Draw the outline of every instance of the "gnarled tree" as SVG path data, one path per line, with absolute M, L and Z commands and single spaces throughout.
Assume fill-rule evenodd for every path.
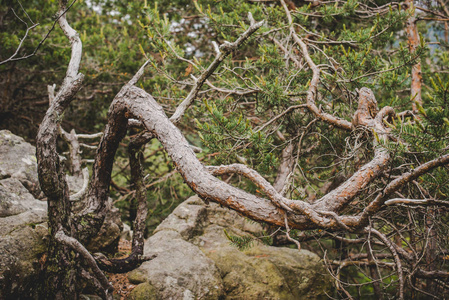
M 110 106 L 107 123 L 98 148 L 87 191 L 80 201 L 84 201 L 83 209 L 74 209 L 56 147 L 59 134 L 69 135 L 59 127 L 63 113 L 82 86 L 83 76 L 79 71 L 82 55 L 82 44 L 78 34 L 68 23 L 65 15 L 67 1 L 61 0 L 58 23 L 73 47 L 66 75 L 40 126 L 37 141 L 37 155 L 41 187 L 48 198 L 50 232 L 51 236 L 46 274 L 46 298 L 78 298 L 83 282 L 89 282 L 104 299 L 112 299 L 112 288 L 102 271 L 127 272 L 149 258 L 142 255 L 146 214 L 146 193 L 142 163 L 142 147 L 153 139 L 158 139 L 188 186 L 204 200 L 216 202 L 254 220 L 285 228 L 288 239 L 292 239 L 291 230 L 316 232 L 341 243 L 348 254 L 345 258 L 328 260 L 330 265 L 337 265 L 336 280 L 342 293 L 347 293 L 344 281 L 338 281 L 340 269 L 348 265 L 368 266 L 377 294 L 382 298 L 383 269 L 393 269 L 397 279 L 397 297 L 404 300 L 407 287 L 424 293 L 416 282 L 417 277 L 445 281 L 449 276 L 447 270 L 427 270 L 422 267 L 421 253 L 426 250 L 420 242 L 414 242 L 409 224 L 393 224 L 385 215 L 390 205 L 447 207 L 441 187 L 431 196 L 423 185 L 421 177 L 449 163 L 448 147 L 441 147 L 431 155 L 413 152 L 413 146 L 400 131 L 413 135 L 420 127 L 425 129 L 414 135 L 433 133 L 438 109 L 421 110 L 421 118 L 414 118 L 414 112 L 399 111 L 385 104 L 381 109 L 371 88 L 377 85 L 367 79 L 409 68 L 421 52 L 415 48 L 409 57 L 386 69 L 379 69 L 380 63 L 373 55 L 384 55 L 371 47 L 390 30 L 403 25 L 409 14 L 400 10 L 396 2 L 389 6 L 335 1 L 300 7 L 290 1 L 254 1 L 262 4 L 244 4 L 239 9 L 246 11 L 244 24 L 228 26 L 239 31 L 233 38 L 214 45 L 214 55 L 207 64 L 184 57 L 180 50 L 166 39 L 171 23 L 159 17 L 156 9 L 148 8 L 148 24 L 142 24 L 155 44 L 166 50 L 160 66 L 150 58 L 115 97 Z M 128 258 L 116 260 L 90 254 L 83 245 L 97 234 L 106 214 L 112 170 L 117 149 L 131 127 L 140 127 L 140 133 L 133 136 L 129 146 L 129 156 L 132 179 L 139 204 L 135 221 L 132 253 Z M 200 96 L 206 99 L 204 106 L 211 114 L 196 123 L 204 133 L 204 146 L 228 140 L 236 141 L 233 149 L 251 149 L 268 141 L 282 153 L 275 186 L 248 165 L 248 159 L 233 153 L 242 163 L 207 167 L 200 161 L 178 126 L 189 109 Z M 354 142 L 354 150 L 336 160 L 336 172 L 343 171 L 345 159 L 354 161 L 353 167 L 346 169 L 343 178 L 319 192 L 303 189 L 294 182 L 295 177 L 302 177 L 313 188 L 319 187 L 301 171 L 300 160 L 310 152 L 309 162 L 320 160 L 312 152 L 323 147 L 321 138 Z M 138 84 L 149 64 L 172 83 L 190 89 L 169 118 L 162 106 Z M 307 29 L 308 18 L 323 20 L 330 17 L 337 18 L 349 14 L 374 21 L 373 27 L 360 29 L 360 34 L 321 35 Z M 164 66 L 165 55 L 184 63 L 197 74 L 188 81 L 175 79 Z M 237 121 L 230 120 L 236 115 L 225 115 L 218 102 L 211 105 L 208 94 L 232 103 L 252 108 Z M 211 27 L 225 21 L 225 12 L 206 10 L 195 1 L 199 16 L 211 19 Z M 252 193 L 218 178 L 233 175 L 246 178 L 248 187 L 257 187 L 257 193 Z M 238 60 L 241 50 L 255 56 L 247 45 L 254 37 L 261 45 L 257 56 Z M 408 161 L 403 165 L 397 155 L 399 151 L 417 156 L 413 164 Z M 364 245 L 365 251 L 356 255 L 348 251 L 350 245 Z M 438 133 L 440 146 L 447 143 L 447 127 Z M 414 185 L 422 193 L 422 199 L 409 198 L 418 193 L 410 189 Z M 295 238 L 305 242 L 311 235 L 300 233 Z M 271 69 L 285 71 L 284 75 L 272 75 Z M 447 89 L 442 82 L 439 91 L 447 97 Z M 306 192 L 310 195 L 307 199 L 297 199 Z M 273 158 L 270 150 L 262 159 Z M 323 30 L 317 22 L 312 30 Z M 306 140 L 311 144 L 309 148 L 302 149 Z M 264 109 L 257 115 L 257 105 Z M 319 124 L 329 132 L 323 134 Z M 286 121 L 282 121 L 286 115 L 293 115 Z M 360 144 L 367 145 L 365 150 L 361 151 Z

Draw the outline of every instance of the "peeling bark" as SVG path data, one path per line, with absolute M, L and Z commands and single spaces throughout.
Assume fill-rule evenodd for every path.
M 407 183 L 418 178 L 420 176 L 424 174 L 429 172 L 435 168 L 448 164 L 449 164 L 449 153 L 438 158 L 425 163 L 414 169 L 409 172 L 405 173 L 399 177 L 390 182 L 383 190 L 363 211 L 359 216 L 346 216 L 342 217 L 342 218 L 346 224 L 355 228 L 360 228 L 366 226 L 369 217 L 373 215 L 379 211 L 388 199 L 387 198 Z

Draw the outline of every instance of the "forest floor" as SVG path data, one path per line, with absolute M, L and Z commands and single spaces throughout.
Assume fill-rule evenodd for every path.
M 128 273 L 119 274 L 111 273 L 106 273 L 109 280 L 112 284 L 114 289 L 114 300 L 117 294 L 120 300 L 124 300 L 127 299 L 130 293 L 130 292 L 137 286 L 129 282 L 128 277 Z M 114 258 L 124 258 L 128 256 L 131 252 L 132 244 L 131 246 L 131 241 L 120 239 L 118 247 L 118 255 Z

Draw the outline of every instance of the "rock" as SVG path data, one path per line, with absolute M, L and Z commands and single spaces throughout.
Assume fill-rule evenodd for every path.
M 180 234 L 171 230 L 165 230 L 157 233 L 148 239 L 145 244 L 145 255 L 150 255 L 157 254 L 156 258 L 150 261 L 144 263 L 137 269 L 131 272 L 129 276 L 130 281 L 136 283 L 146 280 L 144 284 L 149 284 L 153 287 L 147 290 L 152 293 L 143 294 L 143 287 L 138 286 L 139 297 L 135 289 L 131 293 L 133 299 L 146 299 L 154 297 L 154 299 L 217 299 L 221 296 L 223 289 L 220 275 L 212 260 L 207 257 L 199 248 L 184 240 Z
M 326 286 L 326 272 L 318 256 L 306 250 L 299 251 L 295 249 L 267 246 L 259 242 L 255 242 L 246 251 L 240 251 L 227 240 L 223 233 L 223 227 L 214 225 L 209 228 L 196 242 L 208 257 L 212 259 L 220 271 L 225 286 L 227 299 L 299 299 L 307 294 L 307 299 L 315 299 L 319 296 L 324 296 L 323 286 Z M 233 231 L 229 227 L 227 231 Z M 230 234 L 242 234 L 236 232 Z
M 26 189 L 18 179 L 12 178 L 8 178 L 6 179 L 0 180 L 0 217 L 5 217 L 19 214 L 24 212 L 28 210 L 36 210 L 47 211 L 47 202 L 35 199 L 33 195 Z
M 323 264 L 318 256 L 306 250 L 299 251 L 295 249 L 268 246 L 256 241 L 246 251 L 241 251 L 231 244 L 224 233 L 225 228 L 230 234 L 241 236 L 254 236 L 263 232 L 261 225 L 240 216 L 235 212 L 212 203 L 207 206 L 195 195 L 179 205 L 172 214 L 157 227 L 154 234 L 145 242 L 145 255 L 157 254 L 156 258 L 143 264 L 127 276 L 132 283 L 139 284 L 131 293 L 131 299 L 318 299 L 325 298 L 331 287 L 330 278 Z
M 25 180 L 38 185 L 37 168 L 37 160 L 35 154 L 35 149 L 32 145 L 28 143 L 22 138 L 17 136 L 6 130 L 0 130 L 0 172 L 3 178 L 10 177 L 21 180 Z
M 0 218 L 0 299 L 9 299 L 30 298 L 34 294 L 35 280 L 41 267 L 39 261 L 46 251 L 46 246 L 45 241 L 48 231 L 46 222 L 47 212 L 44 210 L 29 210 L 17 215 Z
M 131 227 L 125 223 L 123 223 L 123 230 L 122 230 L 120 238 L 126 240 L 130 241 L 132 240 L 133 232 L 131 229 Z
M 0 133 L 0 265 L 0 299 L 31 298 L 34 293 L 35 286 L 35 280 L 41 267 L 39 261 L 46 251 L 46 238 L 48 231 L 46 222 L 47 218 L 47 202 L 35 199 L 35 195 L 40 194 L 37 176 L 37 166 L 35 154 L 35 148 L 20 138 L 3 129 Z
M 32 145 L 28 143 L 22 138 L 13 134 L 7 130 L 0 130 L 0 179 L 10 178 L 14 178 L 18 180 L 36 197 L 40 194 L 39 184 L 37 174 L 37 160 L 35 154 L 35 149 Z
M 156 300 L 161 299 L 156 296 L 158 295 L 156 289 L 150 284 L 146 282 L 144 283 L 139 285 L 135 288 L 134 288 L 132 293 L 129 298 L 131 300 Z
M 66 175 L 66 180 L 69 187 L 70 194 L 72 194 L 76 193 L 81 190 L 81 189 L 83 185 L 83 178 L 81 177 L 76 176 Z
M 200 234 L 205 221 L 207 216 L 207 212 L 203 202 L 199 198 L 191 197 L 183 203 L 186 205 L 179 205 L 159 226 L 155 229 L 154 234 L 163 231 L 173 231 L 177 232 L 181 235 L 183 239 L 188 240 L 194 236 Z

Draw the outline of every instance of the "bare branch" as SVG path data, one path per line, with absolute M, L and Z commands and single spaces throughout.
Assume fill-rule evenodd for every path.
M 301 251 L 301 247 L 300 242 L 290 237 L 290 229 L 288 223 L 287 217 L 285 214 L 284 218 L 285 222 L 284 225 L 285 223 L 286 233 L 287 239 L 292 242 L 295 243 L 299 251 L 300 249 Z
M 81 145 L 82 147 L 94 150 L 98 148 L 98 147 L 94 145 L 90 145 L 82 143 L 80 143 L 80 147 Z
M 208 166 L 207 168 L 214 176 L 221 175 L 232 173 L 241 175 L 249 179 L 265 192 L 275 205 L 288 211 L 292 211 L 292 209 L 287 206 L 283 203 L 283 198 L 274 188 L 271 184 L 267 181 L 258 173 L 245 165 L 241 164 L 231 164 L 233 165 L 221 166 Z
M 364 126 L 376 132 L 379 142 L 375 136 L 374 141 L 375 146 L 373 159 L 362 167 L 343 183 L 338 187 L 324 196 L 313 205 L 316 210 L 323 211 L 339 212 L 371 182 L 383 172 L 390 158 L 389 151 L 382 146 L 381 140 L 387 140 L 389 130 L 383 126 L 383 117 L 395 112 L 391 108 L 387 107 L 384 108 L 377 114 L 377 102 L 371 90 L 367 88 L 362 88 L 359 92 L 359 98 L 358 109 L 355 114 L 353 122 L 354 126 Z M 346 221 L 342 219 L 342 222 L 348 225 Z
M 404 279 L 403 275 L 402 264 L 395 247 L 394 247 L 392 242 L 383 234 L 373 228 L 370 228 L 366 230 L 366 232 L 370 231 L 371 232 L 383 242 L 390 250 L 393 255 L 396 265 L 396 270 L 398 274 L 399 286 L 399 298 L 397 299 L 404 299 Z
M 214 85 L 208 80 L 206 80 L 206 84 L 214 90 L 231 95 L 232 94 L 241 96 L 256 93 L 260 91 L 261 90 L 255 89 L 239 90 L 235 89 L 235 90 L 225 88 L 217 87 Z
M 125 108 L 131 113 L 133 118 L 139 118 L 148 130 L 159 139 L 189 186 L 201 197 L 220 203 L 237 211 L 255 220 L 260 220 L 280 226 L 284 226 L 284 219 L 278 208 L 265 199 L 257 197 L 227 184 L 212 176 L 198 160 L 182 134 L 166 116 L 163 110 L 148 93 L 136 87 L 128 86 L 117 95 L 112 104 L 110 114 L 114 113 L 115 117 L 105 136 L 110 136 L 108 140 L 104 140 L 100 145 L 98 153 L 107 155 L 111 163 L 119 141 L 117 133 L 122 123 L 127 124 L 126 119 L 120 120 L 120 116 L 124 117 Z M 310 227 L 319 224 L 326 226 L 326 219 L 313 212 L 304 201 L 293 201 L 286 199 L 285 204 L 295 210 L 303 210 L 306 217 L 297 214 L 289 216 L 289 225 L 294 228 Z M 101 182 L 96 184 L 106 185 L 106 180 L 110 180 L 110 165 L 103 163 L 100 167 L 104 170 L 94 170 L 92 181 L 94 181 L 96 175 Z M 313 224 L 309 223 L 306 218 L 312 218 Z M 327 220 L 331 226 L 336 221 Z M 105 152 L 102 148 L 111 150 Z
M 137 215 L 134 221 L 134 225 L 131 254 L 127 257 L 122 259 L 109 259 L 102 255 L 95 257 L 101 269 L 115 273 L 126 273 L 138 267 L 142 263 L 156 257 L 157 256 L 145 257 L 143 256 L 144 248 L 144 242 L 146 223 L 146 219 L 148 214 L 146 190 L 144 183 L 142 164 L 143 159 L 142 146 L 145 144 L 141 144 L 139 137 L 137 137 L 131 141 L 128 149 L 130 161 L 131 175 L 135 190 L 135 195 L 138 202 Z
M 15 52 L 7 59 L 3 61 L 0 61 L 0 65 L 7 63 L 11 61 L 17 61 L 15 60 L 25 59 L 23 58 L 14 59 L 20 50 L 23 44 L 24 40 L 28 37 L 29 31 L 33 29 L 39 25 L 37 22 L 37 24 L 33 24 L 30 26 L 28 26 L 28 24 L 19 18 L 16 13 L 13 9 L 11 9 L 16 17 L 26 25 L 27 27 L 26 31 L 24 35 L 20 41 L 18 46 L 17 47 Z
M 386 200 L 384 204 L 388 206 L 393 205 L 399 205 L 397 204 L 404 205 L 416 206 L 419 205 L 429 205 L 444 206 L 449 207 L 449 202 L 447 201 L 431 199 L 411 199 L 396 198 L 392 199 Z
M 70 200 L 73 201 L 77 201 L 83 198 L 86 193 L 88 188 L 89 176 L 89 172 L 88 168 L 84 168 L 82 171 L 83 179 L 83 185 L 81 189 L 76 193 L 70 196 Z
M 367 223 L 368 218 L 380 210 L 382 206 L 387 200 L 386 198 L 399 189 L 400 187 L 424 174 L 429 172 L 435 168 L 449 163 L 449 154 L 447 154 L 442 156 L 423 164 L 409 172 L 405 173 L 399 177 L 390 182 L 378 196 L 367 206 L 359 217 L 345 217 L 345 224 L 349 225 L 353 227 L 358 227 L 362 226 Z
M 52 31 L 54 30 L 55 26 L 57 23 L 61 24 L 60 22 L 60 18 L 65 15 L 65 14 L 73 5 L 76 1 L 77 0 L 74 0 L 68 7 L 61 11 L 60 9 L 59 13 L 59 17 L 55 20 L 50 29 L 44 37 L 39 43 L 31 54 L 25 55 L 17 58 L 15 57 L 20 49 L 24 40 L 27 36 L 29 31 L 39 25 L 40 24 L 35 24 L 30 27 L 27 28 L 25 36 L 24 36 L 20 42 L 19 46 L 16 51 L 11 57 L 4 61 L 1 61 L 0 64 L 1 65 L 8 62 L 23 60 L 31 57 L 35 55 L 45 41 L 49 36 Z M 25 13 L 27 12 L 24 9 Z
M 177 108 L 174 114 L 169 119 L 176 125 L 181 119 L 188 107 L 193 103 L 205 81 L 210 77 L 225 58 L 233 51 L 234 51 L 245 41 L 258 29 L 263 25 L 264 21 L 256 23 L 253 22 L 252 14 L 249 18 L 252 25 L 233 43 L 226 42 L 219 47 L 219 55 L 216 56 L 214 60 L 205 71 L 201 74 L 199 78 L 195 80 L 195 84 L 188 95 Z
M 150 60 L 147 60 L 140 68 L 133 77 L 127 84 L 128 85 L 135 85 L 139 79 L 143 76 L 145 67 L 150 63 Z
M 81 73 L 78 73 L 82 51 L 82 44 L 76 31 L 71 28 L 66 19 L 65 14 L 66 10 L 63 5 L 60 9 L 60 15 L 58 19 L 59 24 L 64 33 L 71 43 L 72 49 L 71 59 L 61 88 L 51 103 L 46 115 L 39 128 L 37 140 L 37 153 L 39 177 L 41 188 L 48 197 L 55 197 L 55 199 L 62 199 L 66 189 L 67 185 L 59 165 L 53 162 L 59 162 L 59 158 L 56 149 L 56 139 L 58 135 L 60 119 L 64 111 L 80 88 L 84 77 Z
M 288 107 L 287 109 L 278 115 L 271 119 L 260 127 L 255 130 L 256 133 L 260 131 L 261 131 L 274 122 L 285 115 L 286 114 L 293 110 L 306 107 L 306 105 L 302 104 L 300 105 L 296 105 Z
M 97 132 L 99 133 L 91 134 L 78 134 L 76 135 L 78 139 L 93 139 L 101 137 L 103 134 L 103 132 Z
M 310 56 L 306 44 L 302 40 L 297 34 L 294 28 L 291 15 L 289 10 L 284 0 L 280 0 L 283 7 L 286 13 L 290 27 L 290 32 L 294 40 L 300 47 L 305 60 L 313 73 L 310 83 L 307 95 L 307 106 L 310 111 L 317 117 L 324 121 L 337 127 L 348 131 L 352 130 L 352 124 L 346 120 L 338 118 L 333 115 L 323 112 L 316 106 L 315 99 L 320 78 L 320 70 L 316 64 L 315 64 Z

